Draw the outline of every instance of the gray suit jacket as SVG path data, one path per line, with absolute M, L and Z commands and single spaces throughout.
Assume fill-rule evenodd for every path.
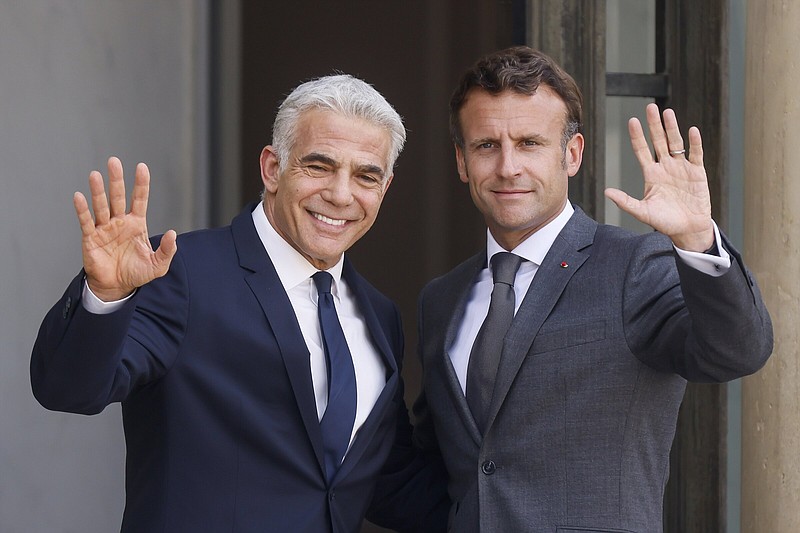
M 722 382 L 757 371 L 772 351 L 772 325 L 753 277 L 744 267 L 739 254 L 725 240 L 733 265 L 723 277 L 711 277 L 676 262 L 671 242 L 658 232 L 640 236 L 612 226 L 599 225 L 577 209 L 543 261 L 505 339 L 486 434 L 482 437 L 474 422 L 447 352 L 459 327 L 468 295 L 480 270 L 486 266 L 485 250 L 427 285 L 419 298 L 420 349 L 424 370 L 424 388 L 414 408 L 419 422 L 414 436 L 420 445 L 442 453 L 450 478 L 452 532 L 513 532 L 562 533 L 602 531 L 661 532 L 663 494 L 669 471 L 669 454 L 686 381 Z

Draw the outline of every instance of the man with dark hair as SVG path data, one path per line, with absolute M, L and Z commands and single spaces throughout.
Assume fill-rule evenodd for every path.
M 31 357 L 31 378 L 35 397 L 48 409 L 87 414 L 99 413 L 111 402 L 122 402 L 127 450 L 124 532 L 257 532 L 356 533 L 368 509 L 377 523 L 403 531 L 441 531 L 445 522 L 447 506 L 443 477 L 413 452 L 401 376 L 403 340 L 399 314 L 394 304 L 363 279 L 345 257 L 345 251 L 371 228 L 393 176 L 393 167 L 405 140 L 405 129 L 397 112 L 371 85 L 345 74 L 303 82 L 281 103 L 273 130 L 273 143 L 261 151 L 262 202 L 249 205 L 228 227 L 176 235 L 173 230 L 149 242 L 146 220 L 150 175 L 144 163 L 137 166 L 130 211 L 126 211 L 122 165 L 116 157 L 108 160 L 108 196 L 100 172 L 89 174 L 93 218 L 86 198 L 78 192 L 73 199 L 82 233 L 83 269 L 44 320 Z
M 463 77 L 451 100 L 451 122 L 458 172 L 488 225 L 486 249 L 426 286 L 419 300 L 420 349 L 424 370 L 424 388 L 414 408 L 419 419 L 414 438 L 425 448 L 441 452 L 450 476 L 451 529 L 460 533 L 487 532 L 660 531 L 670 448 L 686 381 L 723 382 L 757 371 L 772 351 L 772 325 L 756 284 L 738 253 L 713 222 L 699 129 L 689 129 L 687 151 L 673 111 L 647 105 L 646 114 L 655 157 L 651 152 L 638 119 L 628 123 L 632 146 L 644 174 L 644 197 L 639 201 L 616 189 L 605 192 L 620 208 L 657 230 L 642 236 L 594 221 L 567 200 L 568 181 L 580 168 L 584 144 L 581 123 L 582 97 L 574 81 L 551 58 L 528 47 L 517 47 L 484 56 Z

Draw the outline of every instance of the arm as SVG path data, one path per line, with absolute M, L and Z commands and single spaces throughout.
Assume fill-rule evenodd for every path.
M 145 219 L 150 176 L 145 165 L 138 165 L 130 213 L 125 213 L 125 197 L 121 163 L 112 157 L 109 161 L 109 183 L 110 205 L 106 198 L 101 175 L 95 171 L 89 176 L 95 217 L 93 221 L 83 194 L 76 193 L 74 203 L 81 227 L 84 268 L 43 321 L 31 357 L 31 379 L 34 395 L 46 408 L 89 414 L 100 412 L 110 402 L 123 400 L 136 386 L 160 375 L 169 364 L 181 328 L 186 288 L 182 269 L 176 269 L 171 279 L 148 291 L 152 297 L 143 300 L 138 293 L 121 304 L 119 310 L 107 315 L 91 314 L 82 305 L 82 289 L 86 282 L 101 299 L 116 300 L 129 295 L 132 291 L 166 272 L 177 249 L 174 232 L 167 233 L 154 253 L 147 235 Z M 171 297 L 170 316 L 157 303 Z
M 381 472 L 372 502 L 366 517 L 375 524 L 401 532 L 432 533 L 446 530 L 450 502 L 447 493 L 447 474 L 439 454 L 420 449 L 412 439 L 412 434 L 416 435 L 416 430 L 412 428 L 404 399 L 404 387 L 401 379 L 395 398 L 397 407 L 395 439 L 388 458 Z M 403 354 L 402 345 L 400 345 L 395 353 Z M 400 372 L 402 360 L 398 357 L 398 372 Z M 398 315 L 397 327 L 401 328 Z
M 440 455 L 419 449 L 412 441 L 412 427 L 409 421 L 408 412 L 401 395 L 397 416 L 397 427 L 394 442 L 388 458 L 381 472 L 367 518 L 375 524 L 401 532 L 426 533 L 434 533 L 446 530 L 450 502 L 447 493 L 447 474 Z
M 123 401 L 139 388 L 161 378 L 171 367 L 177 357 L 188 319 L 188 280 L 182 259 L 179 254 L 173 261 L 167 275 L 142 287 L 117 310 L 109 314 L 92 314 L 82 305 L 83 272 L 76 276 L 62 297 L 47 314 L 40 328 L 32 353 L 30 370 L 33 392 L 38 401 L 48 409 L 92 415 L 103 410 L 110 403 Z
M 655 368 L 678 373 L 687 379 L 697 381 L 726 381 L 754 372 L 762 366 L 772 351 L 772 325 L 755 281 L 730 243 L 723 239 L 721 248 L 731 254 L 731 267 L 720 276 L 707 275 L 680 259 L 676 260 L 674 249 L 646 249 L 651 239 L 645 239 L 628 270 L 625 287 L 624 312 L 628 343 L 639 359 Z M 641 124 L 635 118 L 628 121 L 631 144 L 644 176 L 644 198 L 638 200 L 617 189 L 606 189 L 606 196 L 620 208 L 670 238 L 673 246 L 689 252 L 703 252 L 714 246 L 715 238 L 707 176 L 703 163 L 702 138 L 696 126 L 689 129 L 689 155 L 685 157 L 684 143 L 673 111 L 668 109 L 663 112 L 663 124 L 656 104 L 648 104 L 646 115 L 655 158 L 644 136 Z
M 725 382 L 754 372 L 762 367 L 771 353 L 773 339 L 771 321 L 754 278 L 746 268 L 738 251 L 722 236 L 723 246 L 730 252 L 731 266 L 722 276 L 711 276 L 687 265 L 677 257 L 673 248 L 661 234 L 653 233 L 641 237 L 626 272 L 623 299 L 625 334 L 629 347 L 642 362 L 660 371 L 676 373 L 688 380 L 699 382 Z

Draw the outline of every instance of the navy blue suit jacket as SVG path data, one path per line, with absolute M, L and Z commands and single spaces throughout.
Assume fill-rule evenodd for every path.
M 180 235 L 178 250 L 167 275 L 141 287 L 122 309 L 106 316 L 90 314 L 80 303 L 83 275 L 79 274 L 43 321 L 32 355 L 31 374 L 34 396 L 48 409 L 88 414 L 101 412 L 110 402 L 121 402 L 127 448 L 125 509 L 122 530 L 128 532 L 327 532 L 358 532 L 394 442 L 392 474 L 410 469 L 410 430 L 400 374 L 403 341 L 400 318 L 396 306 L 359 276 L 347 260 L 342 275 L 352 290 L 386 369 L 386 385 L 330 486 L 327 482 L 307 349 L 290 302 L 253 225 L 250 206 L 227 227 Z M 439 495 L 430 470 L 416 470 L 417 474 L 402 478 L 411 500 L 399 499 L 393 487 L 385 493 L 409 508 L 385 515 L 385 525 L 408 530 L 422 529 L 427 510 L 412 507 L 411 499 L 433 507 Z

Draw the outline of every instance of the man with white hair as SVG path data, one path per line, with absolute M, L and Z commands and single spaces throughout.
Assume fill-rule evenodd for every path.
M 99 172 L 89 174 L 93 218 L 86 197 L 76 192 L 74 202 L 82 233 L 83 269 L 44 320 L 32 354 L 31 375 L 35 397 L 48 409 L 87 414 L 100 413 L 110 402 L 122 402 L 127 449 L 126 505 L 122 526 L 123 532 L 327 532 L 357 532 L 371 504 L 373 520 L 398 530 L 421 531 L 442 528 L 447 505 L 441 472 L 413 453 L 400 373 L 403 347 L 400 317 L 395 305 L 358 275 L 343 253 L 371 228 L 393 176 L 393 167 L 406 139 L 400 116 L 373 87 L 350 76 L 336 74 L 297 86 L 281 105 L 274 124 L 273 143 L 261 151 L 262 202 L 250 205 L 227 227 L 178 235 L 172 230 L 150 241 L 145 224 L 150 173 L 144 163 L 137 166 L 130 211 L 126 211 L 122 164 L 115 157 L 108 160 L 108 195 Z M 381 471 L 393 449 L 380 495 L 374 498 Z

